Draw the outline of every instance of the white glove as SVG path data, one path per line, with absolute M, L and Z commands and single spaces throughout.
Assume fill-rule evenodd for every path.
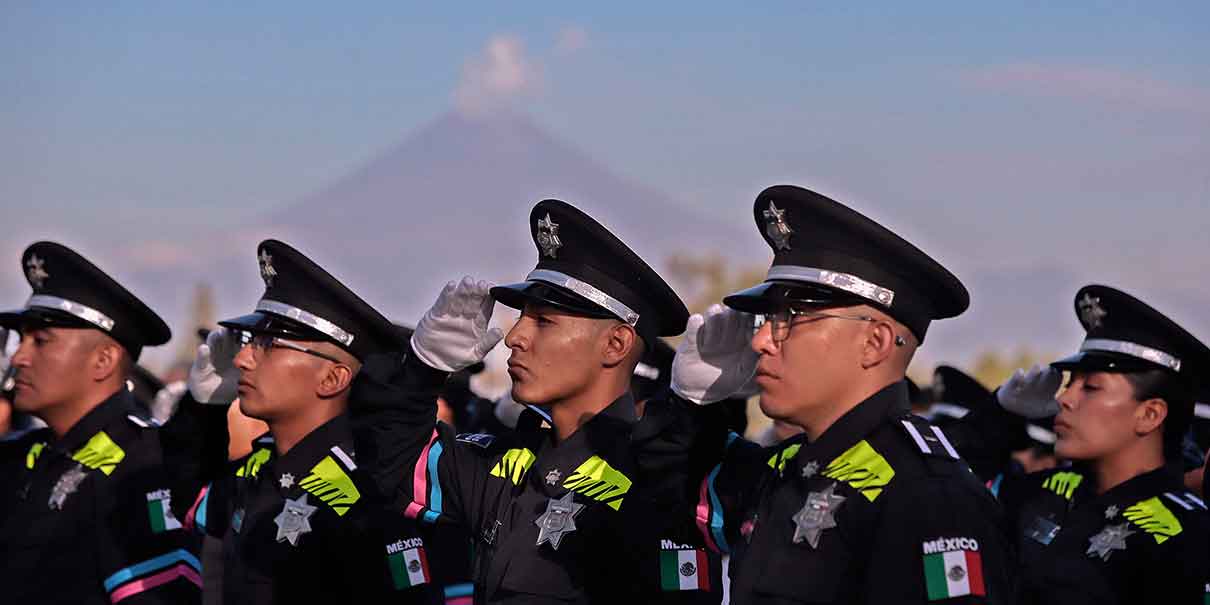
M 476 281 L 467 275 L 459 282 L 448 282 L 432 307 L 427 311 L 418 324 L 411 339 L 412 349 L 425 364 L 435 369 L 448 372 L 458 371 L 482 360 L 504 336 L 501 328 L 488 328 L 495 302 L 488 293 L 493 284 L 485 281 Z
M 1036 364 L 1028 372 L 1018 368 L 1014 373 L 997 391 L 997 398 L 1000 404 L 1005 410 L 1028 419 L 1044 418 L 1058 414 L 1060 406 L 1056 400 L 1055 395 L 1061 383 L 1062 373 L 1048 365 Z
M 750 342 L 754 334 L 755 316 L 715 304 L 703 314 L 694 314 L 689 318 L 684 339 L 678 347 L 672 366 L 671 388 L 680 397 L 699 404 L 707 404 L 731 397 L 747 397 L 755 392 L 754 378 L 758 354 L 750 348 Z
M 234 364 L 234 358 L 242 346 L 236 333 L 221 327 L 209 332 L 205 343 L 199 345 L 197 355 L 190 370 L 187 385 L 191 394 L 196 401 L 205 404 L 228 405 L 236 398 L 240 371 Z

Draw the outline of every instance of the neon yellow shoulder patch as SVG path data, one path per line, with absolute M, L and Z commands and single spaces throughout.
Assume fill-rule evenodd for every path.
M 306 491 L 314 495 L 327 504 L 340 516 L 346 514 L 349 508 L 360 500 L 360 493 L 353 481 L 331 456 L 325 456 L 320 462 L 313 467 L 308 475 L 299 482 L 299 486 Z
M 1042 487 L 1068 500 L 1072 499 L 1074 492 L 1083 481 L 1083 476 L 1078 473 L 1065 471 L 1053 474 L 1043 482 Z
M 46 442 L 32 443 L 26 455 L 26 467 L 28 470 L 32 470 L 36 464 L 36 462 L 40 456 L 47 444 Z
M 238 468 L 235 473 L 237 477 L 256 477 L 262 465 L 268 460 L 271 455 L 271 450 L 264 448 L 259 448 L 250 455 L 241 467 Z
M 125 451 L 113 441 L 103 430 L 96 434 L 83 446 L 73 454 L 71 458 L 87 468 L 99 470 L 108 476 L 125 457 Z
M 563 483 L 563 487 L 599 501 L 604 502 L 615 510 L 619 510 L 625 496 L 633 482 L 623 473 L 615 469 L 599 456 L 593 455 L 576 469 Z
M 1154 497 L 1137 503 L 1124 510 L 1123 516 L 1146 533 L 1154 537 L 1158 545 L 1169 539 L 1181 533 L 1182 526 L 1173 513 L 1162 503 L 1158 497 Z
M 797 454 L 801 447 L 801 443 L 796 443 L 784 448 L 770 457 L 767 462 L 768 466 L 780 474 L 788 461 L 794 458 Z
M 866 440 L 862 440 L 832 461 L 823 471 L 823 475 L 848 484 L 859 491 L 872 503 L 881 494 L 882 490 L 894 477 L 895 471 L 886 459 L 877 452 Z
M 526 448 L 514 448 L 506 451 L 490 471 L 491 475 L 507 479 L 517 485 L 521 483 L 530 467 L 536 459 L 535 453 Z

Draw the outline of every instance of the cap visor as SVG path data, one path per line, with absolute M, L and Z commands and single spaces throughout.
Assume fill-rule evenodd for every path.
M 270 334 L 298 340 L 315 341 L 326 341 L 331 339 L 306 325 L 291 319 L 273 314 L 258 311 L 250 314 L 218 322 L 219 325 L 229 329 L 249 332 Z
M 615 317 L 612 313 L 596 304 L 564 288 L 543 282 L 532 281 L 496 286 L 490 289 L 491 296 L 499 303 L 518 310 L 523 310 L 527 304 L 536 304 L 552 307 L 575 314 L 598 318 L 611 318 Z
M 52 309 L 34 307 L 0 312 L 0 327 L 17 330 L 30 325 L 37 325 L 47 327 L 61 327 L 101 329 L 95 325 L 68 313 Z
M 842 306 L 871 303 L 848 292 L 817 284 L 798 281 L 778 280 L 769 280 L 755 286 L 734 293 L 722 299 L 725 305 L 739 311 L 756 314 L 771 313 L 792 304 L 823 307 L 832 306 Z

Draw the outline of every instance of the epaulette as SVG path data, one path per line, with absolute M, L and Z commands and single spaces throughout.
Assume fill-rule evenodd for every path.
M 489 447 L 496 438 L 494 435 L 483 433 L 462 433 L 455 436 L 456 441 L 473 445 L 485 449 Z
M 899 423 L 904 431 L 920 452 L 931 457 L 939 457 L 960 460 L 961 458 L 941 429 L 917 416 L 908 414 L 899 418 Z
M 133 424 L 142 428 L 155 428 L 161 426 L 159 421 L 149 416 L 132 413 L 127 415 L 127 420 Z

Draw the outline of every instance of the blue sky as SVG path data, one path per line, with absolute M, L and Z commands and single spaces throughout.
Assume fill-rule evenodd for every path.
M 199 227 L 231 227 L 318 189 L 450 108 L 493 42 L 508 41 L 513 81 L 494 94 L 622 174 L 723 219 L 746 221 L 754 193 L 778 181 L 818 187 L 889 223 L 963 272 L 1061 264 L 1087 280 L 1116 283 L 1140 292 L 1163 287 L 1210 298 L 1204 267 L 1210 240 L 1210 3 L 1021 3 L 1017 6 L 899 3 L 853 7 L 830 3 L 619 3 L 579 8 L 563 3 L 415 6 L 396 3 L 207 2 L 9 3 L 0 7 L 0 204 L 5 216 L 0 258 L 13 258 L 34 238 L 54 237 L 101 249 Z M 24 288 L 15 269 L 0 276 L 0 287 Z

